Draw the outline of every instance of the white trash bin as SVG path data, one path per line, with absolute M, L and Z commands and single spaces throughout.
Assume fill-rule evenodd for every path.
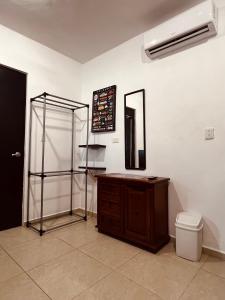
M 177 215 L 175 226 L 176 226 L 176 254 L 179 256 L 192 261 L 196 261 L 200 260 L 202 249 L 202 234 L 203 228 L 202 219 L 201 215 L 196 213 L 190 212 L 182 212 Z

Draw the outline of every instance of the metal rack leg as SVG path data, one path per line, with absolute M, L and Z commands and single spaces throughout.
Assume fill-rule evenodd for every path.
M 41 180 L 41 204 L 40 219 L 40 236 L 42 236 L 44 232 L 43 227 L 43 208 L 44 192 L 44 177 L 42 177 Z
M 45 149 L 46 131 L 46 95 L 44 95 L 43 112 L 43 127 L 42 144 L 42 168 L 41 185 L 41 203 L 40 220 L 40 236 L 42 236 L 44 232 L 43 227 L 43 218 L 44 194 L 44 179 L 45 161 Z
M 30 196 L 30 176 L 29 172 L 31 171 L 28 171 L 28 175 L 27 190 L 27 220 L 26 225 L 28 228 L 30 224 L 29 223 L 29 210 L 30 204 L 29 206 Z
M 88 164 L 88 149 L 89 133 L 89 106 L 87 106 L 87 129 L 86 146 L 86 165 L 85 182 L 85 220 L 87 220 L 87 187 L 88 181 L 87 183 L 88 179 L 88 168 L 87 170 Z
M 73 164 L 74 160 L 74 110 L 72 110 L 72 131 L 71 148 L 71 179 L 70 196 L 70 212 L 71 216 L 73 212 L 73 179 L 74 175 L 73 172 L 74 162 Z
M 29 227 L 29 217 L 30 199 L 30 179 L 31 157 L 31 147 L 32 129 L 32 108 L 33 110 L 32 99 L 30 102 L 30 111 L 29 128 L 29 138 L 28 155 L 28 174 L 27 191 L 27 221 L 26 226 Z

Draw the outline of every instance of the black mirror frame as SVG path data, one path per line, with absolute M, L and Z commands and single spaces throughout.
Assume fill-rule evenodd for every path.
M 124 95 L 124 141 L 125 157 L 126 155 L 126 144 L 125 140 L 126 136 L 126 97 L 133 94 L 138 93 L 143 93 L 143 135 L 144 141 L 143 139 L 144 145 L 144 156 L 145 166 L 142 168 L 127 168 L 126 165 L 126 156 L 125 159 L 125 169 L 130 170 L 139 170 L 141 171 L 146 170 L 146 135 L 145 118 L 145 89 L 141 89 L 125 94 Z

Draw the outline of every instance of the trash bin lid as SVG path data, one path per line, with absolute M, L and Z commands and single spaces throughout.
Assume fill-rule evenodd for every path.
M 176 220 L 176 224 L 179 225 L 183 225 L 183 226 L 197 229 L 201 224 L 202 216 L 200 214 L 191 212 L 180 212 L 182 213 L 178 213 Z

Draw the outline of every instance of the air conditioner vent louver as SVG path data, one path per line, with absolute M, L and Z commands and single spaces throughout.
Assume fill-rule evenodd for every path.
M 208 25 L 201 28 L 188 33 L 188 34 L 185 33 L 180 36 L 163 43 L 160 45 L 159 45 L 156 47 L 150 48 L 152 49 L 148 51 L 151 53 L 155 53 L 159 51 L 177 44 L 182 43 L 187 40 L 191 39 L 196 36 L 198 36 L 206 32 L 209 32 L 209 28 Z
M 169 55 L 196 45 L 202 43 L 212 37 L 217 35 L 218 17 L 218 13 L 215 5 L 212 0 L 205 0 L 205 1 L 193 7 L 155 27 L 151 29 L 144 34 L 144 48 L 147 55 L 150 59 L 162 58 Z
M 216 34 L 216 31 L 213 23 L 211 22 L 198 28 L 182 34 L 173 38 L 169 39 L 166 41 L 162 43 L 157 44 L 157 46 L 153 46 L 146 50 L 148 56 L 153 59 L 159 57 L 160 57 L 170 52 L 172 52 L 191 44 L 196 43 L 202 40 L 204 40 Z

